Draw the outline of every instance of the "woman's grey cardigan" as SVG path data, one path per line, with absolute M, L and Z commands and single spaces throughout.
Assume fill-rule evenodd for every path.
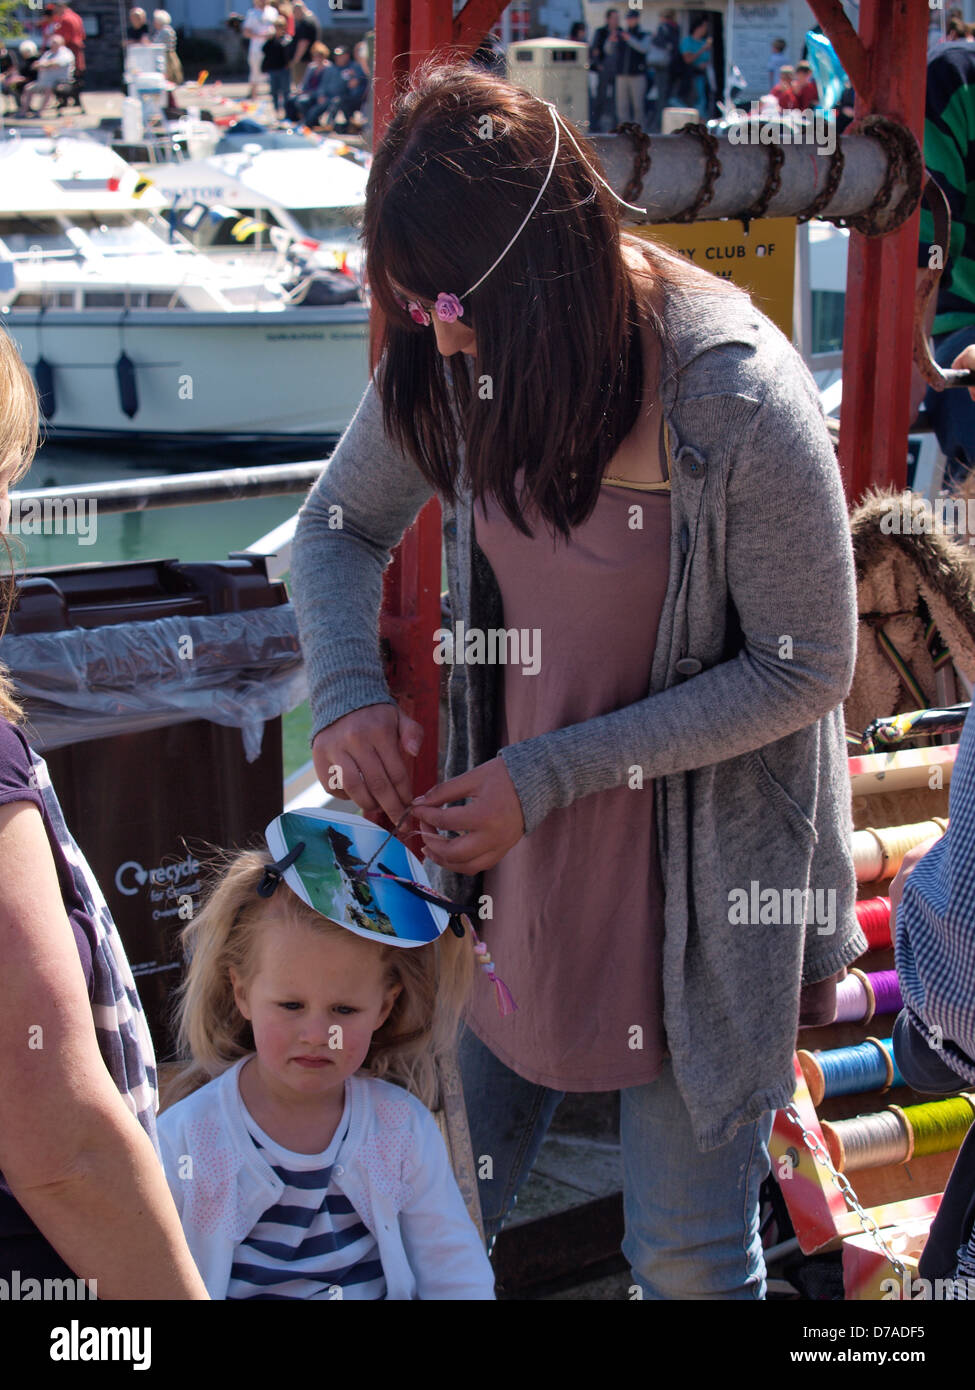
M 800 984 L 826 978 L 867 948 L 854 916 L 851 803 L 842 706 L 853 676 L 857 614 L 851 545 L 843 489 L 813 380 L 789 342 L 741 293 L 670 289 L 665 316 L 674 339 L 661 394 L 672 447 L 670 574 L 645 700 L 500 750 L 517 792 L 529 836 L 549 812 L 599 790 L 633 784 L 633 768 L 642 768 L 645 790 L 633 789 L 633 816 L 641 815 L 640 798 L 653 790 L 665 887 L 664 1020 L 674 1071 L 702 1149 L 717 1147 L 766 1109 L 781 1107 L 791 1096 Z M 391 551 L 432 492 L 415 465 L 386 438 L 373 382 L 300 513 L 292 561 L 293 596 L 308 672 L 315 732 L 353 709 L 391 701 L 377 647 L 381 579 Z M 442 510 L 452 620 L 484 629 L 504 627 L 498 583 L 474 538 L 470 492 Z M 498 755 L 494 737 L 500 668 L 457 663 L 449 683 L 447 779 Z M 471 901 L 482 881 L 446 873 L 430 862 L 431 878 L 443 891 Z M 612 951 L 613 892 L 608 882 L 606 917 L 594 927 L 567 920 L 565 932 L 599 929 Z M 599 845 L 593 846 L 593 872 L 599 874 Z

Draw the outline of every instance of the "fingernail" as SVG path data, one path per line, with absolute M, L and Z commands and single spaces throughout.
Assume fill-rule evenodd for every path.
M 419 803 L 425 801 L 425 794 L 421 794 L 413 798 L 413 804 Z

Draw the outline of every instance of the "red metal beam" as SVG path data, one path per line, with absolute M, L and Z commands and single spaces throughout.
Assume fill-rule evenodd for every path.
M 484 37 L 498 21 L 505 7 L 499 0 L 468 0 L 454 20 L 454 41 L 456 46 L 473 52 Z
M 433 661 L 433 632 L 440 626 L 441 512 L 436 498 L 426 505 L 396 551 L 384 578 L 380 634 L 388 652 L 387 677 L 391 692 L 407 714 L 424 726 L 423 746 L 411 769 L 414 795 L 433 786 L 438 779 L 439 695 L 441 668 Z M 377 4 L 374 68 L 374 144 L 380 139 L 391 115 L 396 92 L 411 70 L 431 53 L 472 52 L 501 15 L 504 0 L 470 0 L 454 20 L 451 0 L 382 0 Z M 376 363 L 382 325 L 378 308 L 373 308 L 370 337 L 370 366 Z
M 839 458 L 848 500 L 854 504 L 870 484 L 905 486 L 912 351 L 912 332 L 919 222 L 918 209 L 897 232 L 873 239 L 851 230 L 848 259 L 843 351 L 844 356 Z M 855 87 L 857 120 L 875 111 L 908 126 L 921 144 L 923 137 L 927 37 L 929 8 L 926 0 L 862 0 L 857 46 L 850 42 L 845 15 L 840 23 L 835 0 L 808 0 L 844 63 L 857 63 L 856 50 L 861 47 L 867 67 Z

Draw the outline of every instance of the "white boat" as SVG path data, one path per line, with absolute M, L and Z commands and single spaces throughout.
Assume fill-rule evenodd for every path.
M 303 283 L 288 290 L 296 268 L 281 255 L 276 274 L 243 256 L 216 260 L 196 250 L 158 215 L 165 199 L 150 186 L 139 193 L 141 175 L 107 147 L 93 140 L 61 138 L 0 142 L 0 316 L 35 376 L 45 406 L 51 438 L 154 436 L 185 441 L 337 438 L 353 414 L 368 380 L 369 307 L 353 275 L 336 278 L 350 301 L 316 306 L 298 303 Z
M 141 167 L 155 189 L 169 201 L 175 223 L 199 248 L 214 256 L 244 251 L 265 252 L 291 242 L 300 245 L 312 264 L 333 265 L 341 262 L 361 278 L 362 263 L 359 233 L 371 155 L 332 137 L 306 137 L 278 132 L 268 135 L 253 134 L 241 144 L 222 153 L 222 146 L 232 143 L 226 136 L 211 156 Z

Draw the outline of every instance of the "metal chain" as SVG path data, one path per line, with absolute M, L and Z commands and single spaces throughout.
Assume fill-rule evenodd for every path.
M 902 226 L 920 201 L 923 170 L 923 162 L 917 142 L 912 132 L 883 116 L 871 115 L 851 125 L 845 133 L 866 135 L 879 141 L 887 157 L 887 168 L 883 183 L 876 197 L 864 212 L 847 218 L 827 219 L 839 226 L 849 226 L 868 236 L 887 235 Z M 898 177 L 906 184 L 906 190 L 899 203 L 884 217 L 882 225 L 878 225 L 878 218 L 886 208 Z
M 882 129 L 869 130 L 866 120 L 852 123 L 846 134 L 873 134 L 878 138 L 887 156 L 887 165 L 884 180 L 877 194 L 869 206 L 864 212 L 850 217 L 834 219 L 837 226 L 848 226 L 868 235 L 874 232 L 874 218 L 876 213 L 888 203 L 892 192 L 894 182 L 902 167 L 900 147 L 893 144 Z
M 906 1272 L 906 1267 L 891 1250 L 881 1236 L 879 1226 L 861 1204 L 847 1178 L 835 1168 L 829 1155 L 816 1135 L 807 1130 L 793 1101 L 784 1107 L 784 1112 L 801 1131 L 803 1142 L 812 1155 L 814 1160 L 826 1169 L 830 1177 L 851 1210 L 855 1212 L 865 1233 L 869 1235 L 892 1268 L 902 1277 Z
M 769 158 L 769 167 L 764 186 L 757 200 L 739 215 L 746 236 L 748 235 L 750 220 L 763 218 L 766 214 L 769 203 L 779 190 L 781 185 L 781 170 L 784 159 L 784 148 L 780 145 L 770 143 L 767 147 Z
M 630 122 L 618 124 L 612 133 L 630 135 L 635 142 L 633 172 L 623 191 L 622 197 L 624 201 L 639 206 L 639 200 L 651 163 L 651 144 L 649 136 L 640 125 Z
M 822 189 L 805 211 L 796 217 L 796 221 L 800 224 L 821 216 L 824 210 L 831 202 L 837 191 L 843 172 L 845 161 L 841 139 L 837 138 L 835 149 L 830 157 L 829 171 Z
M 721 167 L 718 155 L 719 143 L 716 137 L 711 134 L 703 123 L 688 123 L 674 134 L 690 134 L 696 136 L 704 146 L 706 160 L 704 181 L 697 198 L 691 207 L 679 216 L 669 219 L 678 223 L 689 223 L 697 220 L 700 210 L 713 199 L 715 183 L 721 172 Z

